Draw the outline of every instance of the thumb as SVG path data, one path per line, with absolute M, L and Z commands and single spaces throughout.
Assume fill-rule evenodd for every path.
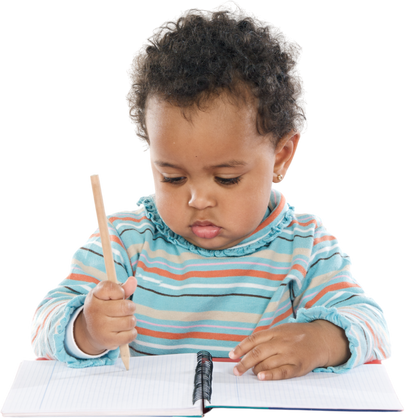
M 130 275 L 127 280 L 122 286 L 125 292 L 125 299 L 126 299 L 133 294 L 137 286 L 137 281 L 135 277 L 131 276 Z

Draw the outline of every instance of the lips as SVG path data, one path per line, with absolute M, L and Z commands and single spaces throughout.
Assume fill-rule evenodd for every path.
M 192 226 L 216 226 L 216 225 L 209 221 L 198 221 L 194 222 Z
M 214 224 L 208 221 L 196 221 L 191 225 L 191 229 L 194 234 L 198 237 L 201 238 L 210 239 L 214 238 L 220 233 L 221 227 L 217 226 Z

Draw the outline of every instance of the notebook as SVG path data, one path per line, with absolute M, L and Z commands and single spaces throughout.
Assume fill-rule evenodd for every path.
M 310 373 L 306 376 L 280 381 L 259 381 L 251 370 L 239 378 L 233 375 L 234 363 L 213 361 L 209 353 L 203 351 L 196 353 L 156 356 L 134 357 L 130 358 L 130 368 L 127 372 L 120 360 L 113 365 L 79 369 L 69 368 L 63 363 L 55 361 L 22 361 L 2 410 L 3 416 L 168 416 L 202 416 L 205 408 L 232 407 L 255 408 L 372 411 L 403 411 L 402 407 L 396 395 L 383 365 L 362 365 L 344 374 L 322 373 Z

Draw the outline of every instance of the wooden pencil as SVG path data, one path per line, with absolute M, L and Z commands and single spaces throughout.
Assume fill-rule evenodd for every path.
M 105 212 L 100 183 L 98 175 L 91 175 L 91 181 L 99 228 L 106 270 L 107 279 L 115 283 L 118 283 L 114 263 L 107 220 Z M 126 369 L 129 370 L 130 353 L 128 344 L 120 346 L 120 355 Z

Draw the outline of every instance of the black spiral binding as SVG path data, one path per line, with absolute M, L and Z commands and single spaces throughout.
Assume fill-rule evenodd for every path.
M 206 351 L 199 351 L 197 354 L 197 364 L 195 372 L 194 386 L 193 397 L 193 405 L 198 400 L 206 400 L 209 402 L 211 401 L 212 387 L 212 378 L 213 364 L 212 357 L 210 353 Z

